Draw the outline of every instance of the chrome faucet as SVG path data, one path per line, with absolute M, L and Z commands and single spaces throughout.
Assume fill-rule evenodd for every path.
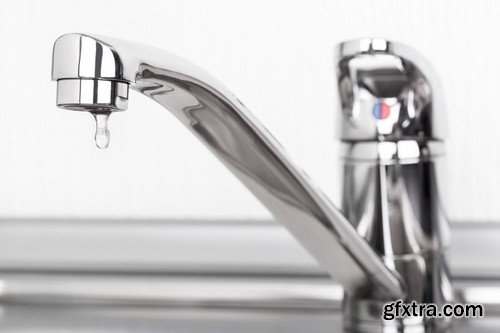
M 335 57 L 340 101 L 339 138 L 341 142 L 343 171 L 342 210 L 347 218 L 356 228 L 358 232 L 382 258 L 387 267 L 398 273 L 406 285 L 406 299 L 420 303 L 433 303 L 440 307 L 453 301 L 452 290 L 445 258 L 445 252 L 449 244 L 449 226 L 440 198 L 440 188 L 445 136 L 443 115 L 444 110 L 437 78 L 431 67 L 409 47 L 379 39 L 361 39 L 342 43 L 336 48 Z M 379 314 L 370 310 L 381 307 L 376 297 L 371 296 L 369 290 L 356 295 L 346 294 L 344 298 L 344 308 L 348 325 L 363 328 L 376 321 Z M 416 320 L 425 325 L 446 327 L 447 321 L 427 323 L 421 318 Z M 411 325 L 403 321 L 400 326 Z
M 66 34 L 55 41 L 53 53 L 52 79 L 57 81 L 57 106 L 64 109 L 91 112 L 97 117 L 97 136 L 107 135 L 106 120 L 111 112 L 126 111 L 130 88 L 151 98 L 169 110 L 205 144 L 343 287 L 345 292 L 344 310 L 346 327 L 357 330 L 429 324 L 425 318 L 388 322 L 381 319 L 383 305 L 390 300 L 429 302 L 446 302 L 451 295 L 443 253 L 446 243 L 446 223 L 440 207 L 436 181 L 436 157 L 442 153 L 442 139 L 436 93 L 426 71 L 420 71 L 421 62 L 405 47 L 382 40 L 369 39 L 345 43 L 338 48 L 338 67 L 340 95 L 342 102 L 341 138 L 344 148 L 345 175 L 342 211 L 334 206 L 290 160 L 276 141 L 233 94 L 206 72 L 185 60 L 164 51 L 134 43 L 102 36 L 82 34 Z

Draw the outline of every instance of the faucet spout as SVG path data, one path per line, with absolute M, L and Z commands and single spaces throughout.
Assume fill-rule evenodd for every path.
M 126 110 L 129 88 L 144 94 L 159 103 L 172 113 L 218 157 L 221 161 L 295 237 L 334 278 L 341 283 L 347 294 L 355 294 L 366 288 L 377 290 L 381 299 L 395 299 L 404 298 L 405 288 L 397 272 L 388 268 L 374 250 L 357 232 L 342 213 L 331 203 L 291 161 L 276 141 L 237 98 L 209 74 L 185 60 L 164 51 L 134 43 L 106 37 L 82 34 L 68 34 L 60 37 L 55 43 L 53 53 L 52 79 L 58 82 L 57 104 L 61 108 L 101 113 Z

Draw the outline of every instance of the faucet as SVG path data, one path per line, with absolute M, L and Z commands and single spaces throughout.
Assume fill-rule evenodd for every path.
M 444 108 L 437 77 L 431 66 L 413 50 L 402 44 L 380 39 L 362 39 L 340 43 L 335 50 L 335 63 L 340 104 L 339 112 L 338 131 L 341 144 L 342 184 L 341 200 L 342 211 L 358 232 L 382 258 L 386 266 L 399 273 L 406 286 L 406 301 L 435 304 L 439 307 L 454 300 L 446 259 L 446 250 L 449 246 L 450 237 L 449 224 L 440 199 L 443 164 L 445 132 L 444 125 Z M 368 294 L 346 294 L 343 301 L 345 320 L 352 321 L 346 326 L 363 328 L 369 322 L 376 322 L 377 313 L 371 313 L 372 309 L 381 306 Z M 429 324 L 435 327 L 446 327 L 450 320 L 433 321 Z M 411 325 L 402 321 L 401 326 Z
M 103 36 L 74 33 L 61 36 L 55 42 L 53 51 L 52 80 L 57 81 L 57 106 L 63 109 L 90 112 L 96 117 L 98 146 L 105 147 L 110 139 L 106 123 L 110 113 L 126 111 L 130 89 L 146 95 L 170 111 L 233 173 L 344 289 L 344 322 L 347 329 L 371 331 L 386 327 L 405 327 L 411 325 L 429 325 L 426 318 L 409 318 L 387 322 L 381 317 L 384 304 L 396 300 L 443 303 L 450 300 L 451 291 L 444 256 L 447 226 L 437 192 L 435 159 L 442 153 L 442 138 L 438 121 L 437 96 L 426 71 L 420 71 L 421 60 L 411 50 L 398 44 L 376 39 L 365 39 L 341 44 L 337 50 L 337 69 L 342 112 L 340 137 L 343 148 L 344 173 L 342 209 L 337 208 L 288 157 L 280 145 L 231 92 L 204 70 L 179 57 L 161 50 L 135 43 Z

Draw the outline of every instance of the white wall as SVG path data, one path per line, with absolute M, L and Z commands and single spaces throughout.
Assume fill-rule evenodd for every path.
M 50 81 L 51 51 L 53 42 L 59 35 L 69 32 L 89 32 L 115 36 L 157 46 L 186 57 L 215 75 L 247 105 L 288 150 L 290 154 L 329 195 L 335 197 L 339 184 L 335 183 L 337 152 L 334 142 L 334 114 L 336 107 L 332 63 L 332 46 L 343 40 L 367 36 L 379 36 L 407 43 L 427 57 L 441 76 L 448 106 L 449 134 L 449 192 L 446 198 L 451 216 L 457 219 L 500 220 L 500 143 L 498 94 L 500 69 L 498 54 L 500 50 L 500 1 L 370 0 L 314 1 L 201 0 L 197 1 L 67 0 L 12 0 L 0 2 L 0 60 L 3 78 L 0 82 L 0 216 L 141 217 L 226 217 L 257 218 L 268 217 L 267 212 L 171 115 L 147 99 L 135 94 L 131 97 L 129 111 L 112 117 L 112 146 L 106 151 L 99 151 L 92 143 L 93 122 L 89 114 L 58 110 L 55 106 L 55 84 Z

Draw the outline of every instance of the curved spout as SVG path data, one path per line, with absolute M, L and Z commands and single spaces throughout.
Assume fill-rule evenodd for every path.
M 106 37 L 77 34 L 68 34 L 59 38 L 54 45 L 52 79 L 58 81 L 58 106 L 68 109 L 101 112 L 126 110 L 129 87 L 153 99 L 171 112 L 203 142 L 224 164 L 299 241 L 344 287 L 347 293 L 353 294 L 367 288 L 376 288 L 381 298 L 404 298 L 404 289 L 397 274 L 387 268 L 376 253 L 358 234 L 349 222 L 288 158 L 278 144 L 250 113 L 241 102 L 209 74 L 186 61 L 166 52 L 137 44 Z

